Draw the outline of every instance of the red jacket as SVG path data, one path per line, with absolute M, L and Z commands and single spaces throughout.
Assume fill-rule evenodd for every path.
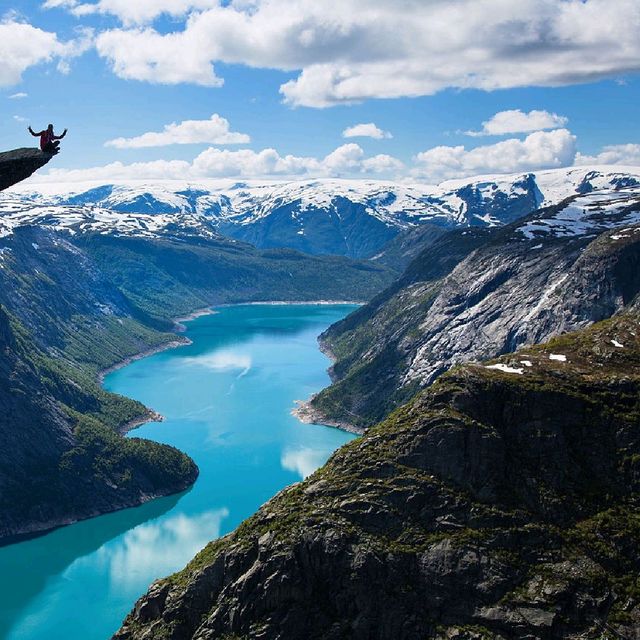
M 40 136 L 40 146 L 41 150 L 45 150 L 49 144 L 55 140 L 59 140 L 63 138 L 64 134 L 61 136 L 56 136 L 51 130 L 51 133 L 48 129 L 37 133 L 32 131 L 32 135 L 36 137 Z

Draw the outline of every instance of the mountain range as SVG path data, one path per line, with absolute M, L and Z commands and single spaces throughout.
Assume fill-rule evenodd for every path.
M 332 327 L 320 338 L 325 347 L 337 359 L 332 369 L 335 384 L 312 399 L 309 415 L 342 424 L 365 427 L 376 422 L 450 368 L 462 362 L 484 359 L 515 351 L 523 345 L 539 343 L 561 333 L 575 330 L 613 315 L 634 299 L 640 289 L 638 265 L 640 261 L 640 187 L 630 187 L 617 190 L 604 189 L 574 196 L 503 227 L 479 233 L 474 230 L 451 232 L 440 237 L 417 256 L 399 280 L 361 309 Z
M 410 239 L 423 224 L 445 229 L 459 227 L 490 227 L 509 223 L 543 206 L 555 204 L 572 195 L 605 188 L 614 189 L 640 185 L 640 170 L 617 167 L 562 169 L 504 176 L 486 176 L 468 180 L 448 181 L 436 186 L 369 181 L 323 180 L 276 183 L 218 181 L 203 181 L 197 184 L 177 181 L 70 184 L 22 185 L 0 196 L 0 235 L 16 224 L 47 224 L 71 230 L 91 228 L 100 232 L 153 236 L 181 233 L 209 235 L 216 233 L 265 249 L 287 247 L 311 254 L 334 254 L 359 259 L 376 257 L 390 240 L 408 234 Z

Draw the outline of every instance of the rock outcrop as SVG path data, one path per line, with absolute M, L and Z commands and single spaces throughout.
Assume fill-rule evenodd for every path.
M 279 493 L 233 533 L 208 545 L 183 571 L 153 584 L 113 638 L 120 640 L 210 640 L 226 638 L 276 640 L 397 640 L 507 638 L 550 639 L 598 637 L 632 638 L 640 627 L 640 360 L 639 315 L 637 310 L 490 363 L 457 367 L 361 438 L 342 448 L 312 477 Z
M 14 150 L 0 153 L 0 191 L 8 188 L 28 178 L 36 171 L 47 164 L 54 155 L 45 153 L 36 148 L 21 148 Z
M 442 235 L 409 266 L 402 279 L 367 305 L 328 330 L 320 339 L 337 360 L 333 368 L 334 384 L 311 401 L 312 412 L 335 422 L 365 427 L 375 423 L 451 367 L 462 362 L 476 361 L 515 351 L 524 345 L 542 342 L 559 333 L 575 330 L 613 315 L 629 303 L 640 290 L 640 189 L 594 192 L 535 213 L 529 217 L 478 238 L 469 230 Z

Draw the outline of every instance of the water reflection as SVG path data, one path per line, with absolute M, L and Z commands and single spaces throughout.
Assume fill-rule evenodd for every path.
M 281 464 L 284 469 L 299 474 L 300 478 L 304 479 L 310 475 L 324 463 L 333 450 L 321 449 L 313 449 L 304 447 L 295 450 L 287 449 L 282 453 L 281 460 Z
M 49 579 L 64 572 L 78 557 L 90 555 L 110 540 L 146 521 L 159 517 L 173 508 L 185 493 L 156 500 L 134 508 L 80 522 L 75 525 L 58 529 L 48 534 L 19 544 L 0 548 L 0 576 L 19 578 L 11 580 L 11 589 L 2 589 L 2 605 L 0 609 L 0 638 L 6 638 L 14 620 L 18 618 L 18 612 L 26 608 L 42 592 Z
M 186 563 L 211 540 L 220 536 L 222 520 L 230 515 L 228 509 L 222 508 L 191 517 L 183 513 L 178 514 L 166 519 L 141 525 L 128 532 L 113 545 L 105 546 L 99 550 L 95 557 L 86 558 L 79 561 L 78 568 L 82 570 L 82 563 L 97 563 L 107 567 L 113 587 L 127 589 L 137 586 L 140 576 L 156 575 L 161 576 L 174 572 L 175 567 Z
M 215 371 L 220 371 L 241 370 L 239 377 L 246 375 L 251 368 L 252 360 L 250 355 L 227 350 L 214 352 L 208 354 L 181 358 L 180 364 L 188 366 L 192 366 L 201 367 Z

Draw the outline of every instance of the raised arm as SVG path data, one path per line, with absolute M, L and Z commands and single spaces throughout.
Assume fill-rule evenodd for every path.
M 34 132 L 30 125 L 28 128 L 28 130 L 32 136 L 37 137 L 41 136 L 43 133 L 44 132 L 40 132 L 38 133 Z
M 61 135 L 59 136 L 53 136 L 53 139 L 56 140 L 62 139 L 65 137 L 67 133 L 67 129 L 65 127 L 65 129 Z

